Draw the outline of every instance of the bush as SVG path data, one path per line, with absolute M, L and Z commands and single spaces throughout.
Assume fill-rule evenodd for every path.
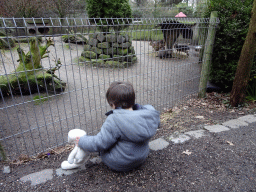
M 216 33 L 213 55 L 212 56 L 212 65 L 210 73 L 210 81 L 215 84 L 229 92 L 232 88 L 233 82 L 237 66 L 241 52 L 243 44 L 245 40 L 248 30 L 253 2 L 253 0 L 243 0 L 242 4 L 240 0 L 232 0 L 228 1 L 224 0 L 209 0 L 209 7 L 206 13 L 205 17 L 209 17 L 212 10 L 213 11 L 218 11 L 218 16 L 220 20 Z M 252 69 L 251 76 L 256 76 L 256 59 L 254 61 Z
M 87 4 L 87 7 L 86 7 L 89 18 L 131 18 L 132 14 L 131 8 L 128 0 L 86 0 Z M 127 25 L 130 21 L 126 19 L 93 19 L 92 22 L 96 21 L 97 24 L 101 26 L 100 30 L 104 32 L 109 32 L 109 26 L 102 26 L 105 25 L 112 25 L 116 32 L 123 28 L 129 26 Z

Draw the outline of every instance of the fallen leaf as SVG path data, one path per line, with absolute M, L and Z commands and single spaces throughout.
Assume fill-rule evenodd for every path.
M 197 119 L 204 119 L 204 116 L 196 116 Z
M 188 150 L 184 151 L 183 150 L 182 154 L 191 155 L 189 154 L 193 153 Z
M 228 144 L 232 146 L 234 145 L 232 142 L 228 141 L 227 142 Z

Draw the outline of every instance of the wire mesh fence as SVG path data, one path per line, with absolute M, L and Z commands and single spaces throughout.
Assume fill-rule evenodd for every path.
M 105 19 L 99 18 L 95 19 L 82 18 L 78 19 L 64 18 L 43 18 L 39 19 L 29 18 L 1 18 L 0 23 L 0 95 L 1 99 L 0 106 L 0 141 L 11 160 L 22 154 L 33 155 L 61 145 L 67 142 L 67 134 L 69 130 L 76 128 L 84 129 L 89 135 L 98 133 L 105 118 L 105 113 L 110 109 L 105 98 L 105 92 L 112 81 L 128 81 L 133 84 L 136 92 L 136 103 L 152 105 L 161 112 L 181 102 L 188 96 L 198 93 L 201 67 L 200 60 L 209 24 L 209 19 L 181 18 L 141 19 L 128 18 L 112 19 Z

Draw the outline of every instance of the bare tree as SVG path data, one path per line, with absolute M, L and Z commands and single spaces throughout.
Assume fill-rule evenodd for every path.
M 44 6 L 47 4 L 48 0 L 6 0 L 1 0 L 1 16 L 4 12 L 4 15 L 2 16 L 13 17 L 23 17 L 27 18 L 32 17 L 40 17 L 43 13 L 45 10 L 47 6 Z
M 255 55 L 256 51 L 256 0 L 254 0 L 252 11 L 252 16 L 250 21 L 249 28 L 241 53 L 239 60 L 233 85 L 230 98 L 230 102 L 231 106 L 235 107 L 237 106 L 244 101 L 246 90 L 250 76 L 251 69 L 253 64 L 253 59 Z

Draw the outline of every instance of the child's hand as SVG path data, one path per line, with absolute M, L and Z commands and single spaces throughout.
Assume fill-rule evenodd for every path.
M 78 146 L 78 145 L 80 138 L 81 137 L 76 137 L 75 141 L 75 145 Z

